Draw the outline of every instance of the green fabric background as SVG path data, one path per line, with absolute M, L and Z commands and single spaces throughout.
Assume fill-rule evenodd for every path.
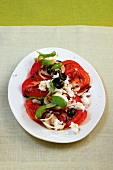
M 88 25 L 109 26 L 113 26 L 113 0 L 0 0 L 0 25 L 6 26 L 7 25 L 58 25 Z

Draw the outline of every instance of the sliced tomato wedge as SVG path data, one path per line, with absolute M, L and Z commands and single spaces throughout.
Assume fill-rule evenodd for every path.
M 36 119 L 35 116 L 35 110 L 30 109 L 26 108 L 26 112 L 31 119 L 39 123 L 40 121 L 40 119 Z
M 36 80 L 39 81 L 47 79 L 46 80 L 53 78 L 52 77 L 52 76 L 48 74 L 49 75 L 46 75 L 41 73 L 42 61 L 40 60 L 36 61 L 35 62 L 32 66 L 31 70 L 30 71 L 30 76 Z
M 42 97 L 46 96 L 47 92 L 48 94 L 48 89 L 45 90 L 47 91 L 42 91 L 39 89 L 38 88 L 38 83 L 39 85 L 40 81 L 34 81 L 34 79 L 30 77 L 30 78 L 27 79 L 23 82 L 22 87 L 22 93 L 24 97 L 28 97 L 33 96 L 38 97 Z
M 33 99 L 29 99 L 31 100 L 26 100 L 25 105 L 26 107 L 33 110 L 37 110 L 40 106 L 39 104 L 35 103 L 32 102 Z
M 39 104 L 31 102 L 33 101 L 31 100 L 26 100 L 25 105 L 27 114 L 28 114 L 30 118 L 37 122 L 40 122 L 40 120 L 35 118 L 36 110 L 41 106 Z
M 63 62 L 62 62 L 65 67 L 65 73 L 69 76 L 70 80 L 69 80 L 72 85 L 76 84 L 80 86 L 80 90 L 85 88 L 89 86 L 90 82 L 90 78 L 88 74 L 77 62 L 71 60 L 67 60 Z
M 79 68 L 84 69 L 80 66 L 81 65 L 76 62 L 72 60 L 66 60 L 61 63 L 65 66 L 66 70 L 75 69 L 75 68 Z
M 36 60 L 32 66 L 31 71 L 30 69 L 30 74 L 31 76 L 36 75 L 39 71 L 42 65 L 42 61 L 40 60 L 37 61 Z

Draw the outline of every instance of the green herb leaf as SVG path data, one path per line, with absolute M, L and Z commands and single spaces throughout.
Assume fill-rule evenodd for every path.
M 48 94 L 47 95 L 48 97 L 49 95 L 54 93 L 55 89 L 54 85 L 52 81 L 50 81 L 50 90 Z
M 41 118 L 42 115 L 46 108 L 46 105 L 42 105 L 44 106 L 40 106 L 36 111 L 36 116 L 35 114 L 36 118 Z
M 55 106 L 55 104 L 51 103 L 50 104 L 41 106 L 36 110 L 36 114 L 35 117 L 37 118 L 41 118 L 41 117 L 43 113 L 47 108 L 51 108 Z
M 54 64 L 51 68 L 51 70 L 54 70 L 62 67 L 62 63 L 56 63 L 58 64 Z
M 66 102 L 62 97 L 58 96 L 52 96 L 52 103 L 57 105 L 63 108 L 66 108 L 67 104 Z

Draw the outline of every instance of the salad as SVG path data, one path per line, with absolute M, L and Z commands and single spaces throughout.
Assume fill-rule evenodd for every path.
M 26 112 L 32 120 L 50 129 L 57 130 L 62 130 L 67 128 L 71 128 L 75 133 L 79 133 L 79 126 L 87 117 L 87 109 L 90 105 L 90 101 L 89 97 L 90 97 L 89 89 L 91 88 L 90 81 L 90 77 L 88 73 L 83 69 L 81 65 L 76 62 L 72 60 L 68 60 L 62 61 L 57 60 L 57 55 L 55 51 L 48 54 L 44 54 L 38 51 L 38 56 L 35 60 L 30 70 L 29 71 L 29 75 L 22 85 L 22 94 L 25 98 L 25 106 Z

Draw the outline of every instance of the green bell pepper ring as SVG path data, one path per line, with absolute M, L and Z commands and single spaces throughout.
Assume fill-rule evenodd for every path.
M 50 60 L 46 60 L 44 57 L 42 60 L 42 65 L 48 66 L 53 64 L 52 63 Z
M 54 70 L 62 67 L 62 63 L 56 63 L 58 64 L 54 64 L 51 68 L 51 70 Z
M 35 52 L 39 53 L 38 60 L 40 60 L 44 58 L 50 57 L 54 57 L 56 54 L 56 52 L 54 51 L 48 54 L 44 54 L 40 52 L 37 51 Z

